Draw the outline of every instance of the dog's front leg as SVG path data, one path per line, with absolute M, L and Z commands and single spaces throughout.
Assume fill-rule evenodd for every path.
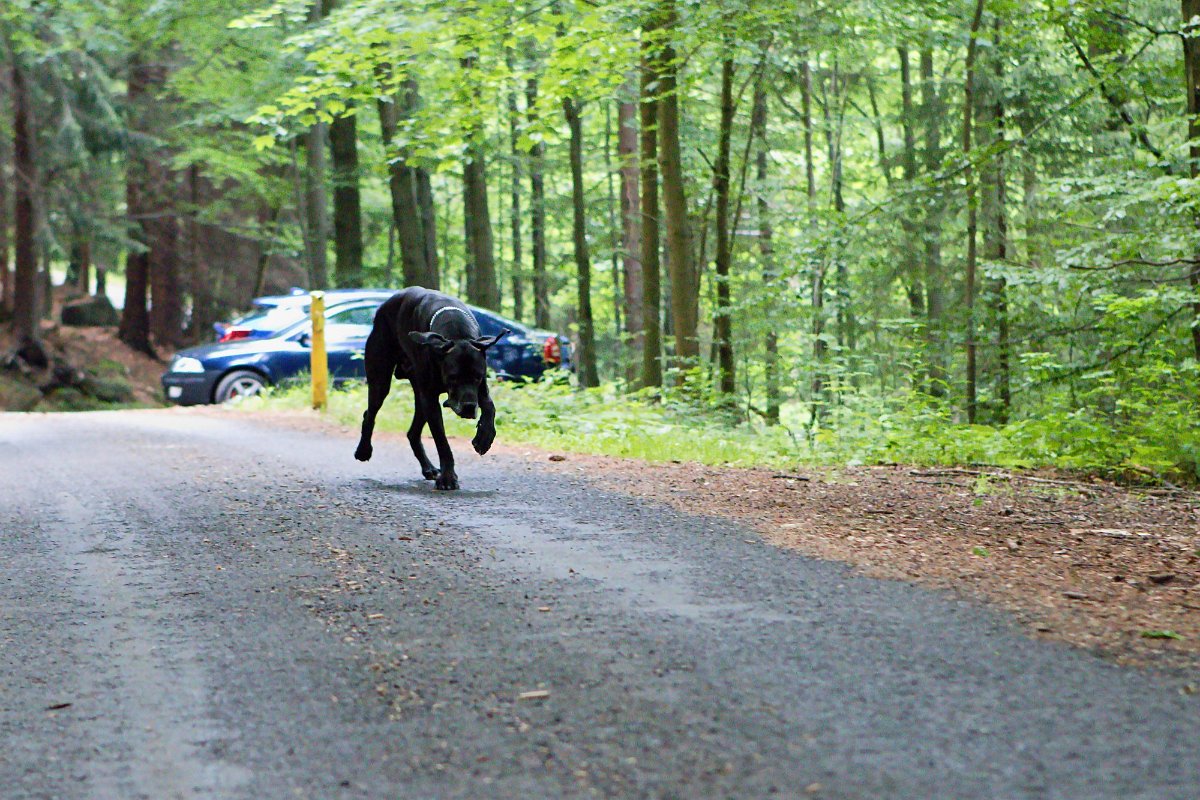
M 421 391 L 419 395 L 419 401 L 439 456 L 440 466 L 440 471 L 435 480 L 435 488 L 441 490 L 455 490 L 459 488 L 455 467 L 453 454 L 450 448 L 445 432 L 441 408 L 438 403 L 438 395 L 428 391 Z
M 472 441 L 472 445 L 475 451 L 480 455 L 486 454 L 492 445 L 496 436 L 495 421 L 495 406 L 489 392 L 486 377 L 481 383 L 479 392 L 480 420 L 477 426 L 477 431 Z

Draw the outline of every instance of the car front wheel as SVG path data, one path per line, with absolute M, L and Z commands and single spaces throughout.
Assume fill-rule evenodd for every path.
M 226 375 L 219 383 L 214 394 L 215 403 L 224 403 L 241 398 L 255 396 L 259 394 L 266 386 L 266 380 L 257 373 L 246 370 L 239 370 Z

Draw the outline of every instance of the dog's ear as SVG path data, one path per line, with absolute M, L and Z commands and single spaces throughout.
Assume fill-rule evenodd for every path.
M 410 339 L 420 345 L 431 347 L 444 354 L 449 348 L 453 346 L 453 343 L 440 334 L 435 332 L 420 332 L 414 331 L 409 333 Z
M 485 351 L 506 335 L 512 332 L 510 329 L 503 329 L 497 335 L 489 337 L 482 337 L 472 340 L 472 345 L 481 351 Z

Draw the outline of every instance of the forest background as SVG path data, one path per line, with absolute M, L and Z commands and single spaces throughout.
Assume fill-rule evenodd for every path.
M 542 389 L 523 398 L 538 425 L 577 433 L 559 420 L 584 415 L 626 440 L 660 428 L 695 444 L 700 427 L 722 442 L 769 442 L 781 455 L 855 462 L 918 461 L 1071 467 L 1194 480 L 1200 470 L 1200 370 L 1199 0 L 849 2 L 661 0 L 409 0 L 9 0 L 0 10 L 0 311 L 20 346 L 37 349 L 54 282 L 80 295 L 116 295 L 122 341 L 154 356 L 208 337 L 213 323 L 246 306 L 251 297 L 296 286 L 438 287 L 538 327 L 572 332 L 582 393 Z

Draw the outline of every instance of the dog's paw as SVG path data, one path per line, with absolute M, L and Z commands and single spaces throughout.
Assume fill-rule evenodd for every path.
M 422 469 L 422 475 L 425 480 L 436 480 L 441 474 L 439 469 L 436 468 Z
M 472 441 L 472 445 L 475 451 L 480 455 L 484 455 L 490 450 L 495 438 L 495 432 L 479 430 L 476 434 Z
M 360 443 L 355 452 L 355 457 L 358 461 L 365 462 L 371 459 L 373 452 L 373 445 Z
M 455 473 L 440 473 L 435 482 L 435 488 L 438 490 L 459 490 L 459 484 Z

